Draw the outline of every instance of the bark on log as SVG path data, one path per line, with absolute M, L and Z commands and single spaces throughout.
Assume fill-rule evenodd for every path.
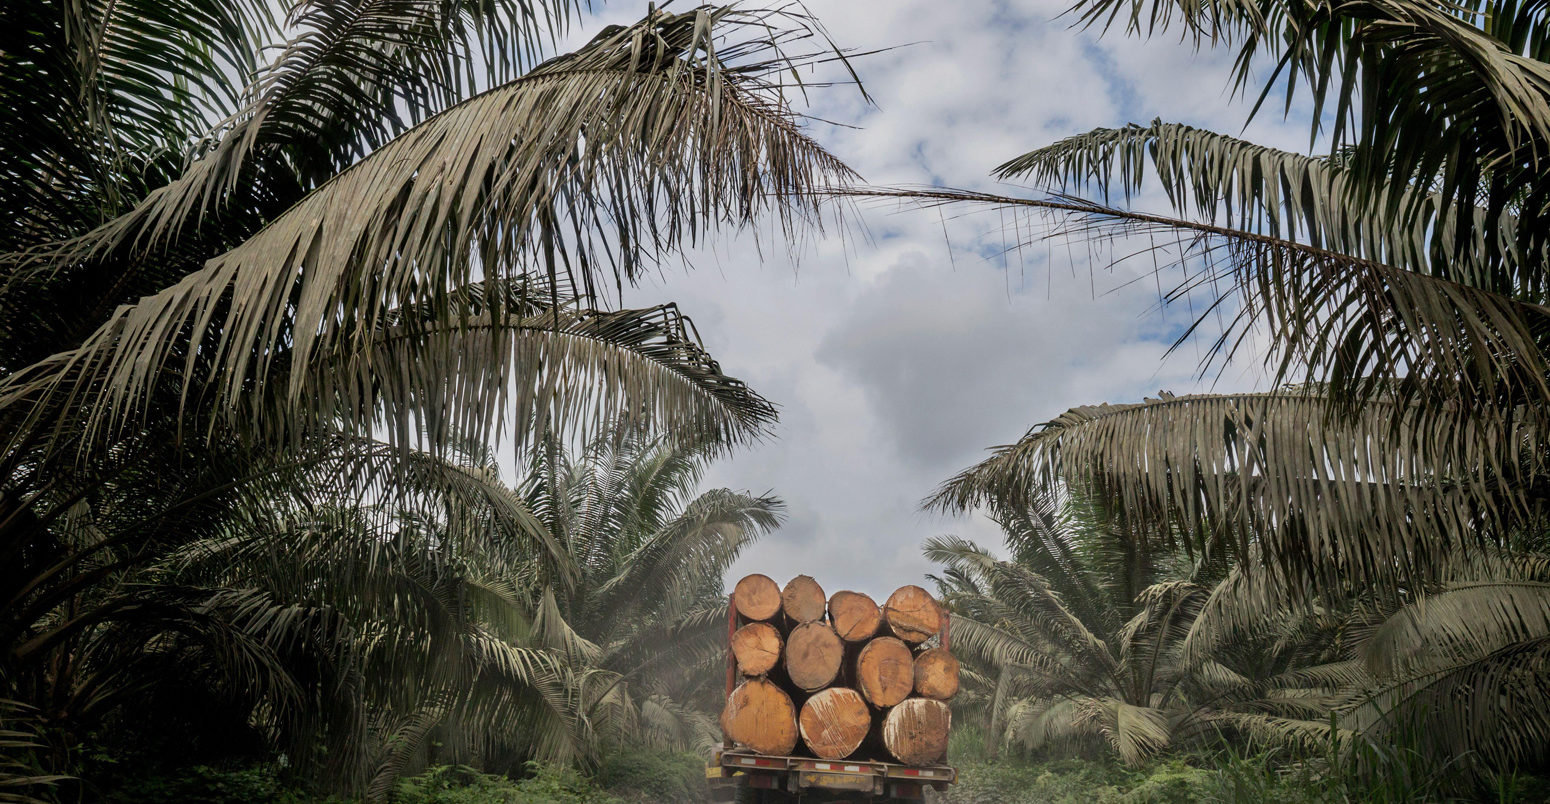
M 854 753 L 868 734 L 872 725 L 871 711 L 862 696 L 854 690 L 843 687 L 833 687 L 816 693 L 803 705 L 799 718 L 800 733 L 803 741 L 816 757 L 823 759 L 842 759 Z
M 779 631 L 771 624 L 764 622 L 754 622 L 743 626 L 733 633 L 731 640 L 731 647 L 739 672 L 745 676 L 762 676 L 776 666 L 780 659 L 783 643 Z
M 796 711 L 790 697 L 773 682 L 760 678 L 746 680 L 735 688 L 729 697 L 720 719 L 721 727 L 726 738 L 761 754 L 774 755 L 788 755 L 795 748 L 798 736 Z
M 838 591 L 829 599 L 829 617 L 837 633 L 847 642 L 865 642 L 875 635 L 882 622 L 882 615 L 878 606 L 868 595 L 850 591 Z
M 892 637 L 879 637 L 868 643 L 861 651 L 857 659 L 856 668 L 857 685 L 864 696 L 875 706 L 884 708 L 897 705 L 908 697 L 914 686 L 913 658 L 910 649 L 904 642 Z
M 917 644 L 938 633 L 940 629 L 941 613 L 935 600 L 925 589 L 914 585 L 907 585 L 896 590 L 888 599 L 884 607 L 884 617 L 894 635 L 911 644 Z
M 950 700 L 958 691 L 960 666 L 958 661 L 948 650 L 941 648 L 933 648 L 923 652 L 914 658 L 914 690 L 916 694 L 927 698 L 944 701 Z
M 821 689 L 832 683 L 838 674 L 844 658 L 844 643 L 827 623 L 816 621 L 801 624 L 792 630 L 786 641 L 785 654 L 785 669 L 792 684 L 805 691 L 813 691 Z
M 943 761 L 946 755 L 951 716 L 949 705 L 940 701 L 921 698 L 913 698 L 903 702 L 888 712 L 883 724 L 883 741 L 886 749 L 899 762 L 909 765 L 930 765 Z
M 740 580 L 734 588 L 733 598 L 738 614 L 749 620 L 762 621 L 772 619 L 781 609 L 781 595 L 779 586 L 770 578 L 761 574 L 751 574 Z
M 826 604 L 825 593 L 819 584 L 812 577 L 805 575 L 798 575 L 786 584 L 781 594 L 782 608 L 788 618 L 794 623 L 802 623 L 824 619 Z

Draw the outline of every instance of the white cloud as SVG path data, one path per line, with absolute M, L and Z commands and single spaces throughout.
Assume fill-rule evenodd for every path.
M 1151 266 L 1127 265 L 1090 283 L 1084 267 L 1073 279 L 1061 246 L 1047 252 L 1056 272 L 1050 276 L 1043 252 L 1003 264 L 982 254 L 998 246 L 995 217 L 939 218 L 935 212 L 876 210 L 865 215 L 876 242 L 850 242 L 848 259 L 833 233 L 795 268 L 778 248 L 765 248 L 763 261 L 745 239 L 732 238 L 688 257 L 695 270 L 670 269 L 626 294 L 629 305 L 675 300 L 694 318 L 711 351 L 727 369 L 782 406 L 779 439 L 747 449 L 713 467 L 706 482 L 781 494 L 791 505 L 790 523 L 749 551 L 730 576 L 761 570 L 781 580 L 804 571 L 830 589 L 855 588 L 880 596 L 931 571 L 918 546 L 928 536 L 950 531 L 995 544 L 995 528 L 982 518 L 944 520 L 915 507 L 936 484 L 981 456 L 986 447 L 1015 439 L 1029 426 L 1080 403 L 1134 400 L 1158 390 L 1195 391 L 1193 348 L 1162 360 L 1183 312 L 1157 317 L 1155 286 L 1125 283 Z M 989 169 L 1020 152 L 1093 127 L 1162 117 L 1237 133 L 1248 108 L 1227 98 L 1229 54 L 1194 51 L 1170 38 L 1145 41 L 1073 31 L 1058 17 L 1066 1 L 964 4 L 902 0 L 825 0 L 807 4 L 839 44 L 864 50 L 908 44 L 855 62 L 878 107 L 868 108 L 845 86 L 819 91 L 814 116 L 862 126 L 861 130 L 815 125 L 819 140 L 876 184 L 942 183 L 987 188 Z M 1244 135 L 1271 144 L 1299 147 L 1307 129 L 1265 116 Z M 616 4 L 604 14 L 612 22 L 638 17 L 640 9 Z M 1233 374 L 1217 387 L 1242 387 L 1254 378 Z

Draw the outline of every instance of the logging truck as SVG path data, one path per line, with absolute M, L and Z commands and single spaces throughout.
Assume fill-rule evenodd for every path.
M 933 799 L 957 778 L 946 757 L 951 715 L 947 702 L 958 690 L 959 664 L 950 651 L 950 617 L 925 589 L 912 585 L 898 588 L 881 607 L 867 594 L 842 590 L 828 597 L 814 578 L 801 574 L 782 587 L 766 576 L 757 573 L 741 579 L 728 597 L 726 703 L 720 719 L 724 741 L 706 770 L 714 801 L 755 804 L 884 801 Z

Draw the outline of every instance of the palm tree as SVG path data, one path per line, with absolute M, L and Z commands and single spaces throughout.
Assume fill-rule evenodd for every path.
M 1541 646 L 1550 615 L 1541 547 L 1543 531 L 1532 518 L 1500 535 L 1484 530 L 1464 544 L 1438 537 L 1445 517 L 1458 517 L 1460 533 L 1476 527 L 1465 492 L 1425 457 L 1449 452 L 1445 446 L 1411 453 L 1395 440 L 1412 438 L 1376 417 L 1354 422 L 1327 417 L 1327 401 L 1302 388 L 1281 394 L 1165 396 L 1137 404 L 1074 408 L 945 483 L 931 502 L 952 510 L 987 503 L 993 512 L 1042 489 L 1087 482 L 1139 525 L 1122 533 L 1140 549 L 1163 551 L 1196 545 L 1183 510 L 1209 523 L 1200 528 L 1220 550 L 1234 544 L 1241 562 L 1212 589 L 1177 646 L 1179 670 L 1197 681 L 1194 701 L 1218 699 L 1205 718 L 1216 728 L 1305 750 L 1319 743 L 1374 747 L 1363 763 L 1407 745 L 1427 757 L 1463 757 L 1461 769 L 1487 775 L 1540 758 L 1546 738 L 1544 688 L 1550 681 Z M 1311 634 L 1320 635 L 1328 651 L 1291 654 L 1279 668 L 1258 663 L 1290 645 L 1305 644 Z M 1461 429 L 1427 437 L 1488 448 L 1466 418 Z M 1373 535 L 1357 542 L 1330 538 L 1338 526 Z M 1246 696 L 1282 700 L 1279 707 L 1243 706 Z M 1509 551 L 1481 544 L 1488 539 L 1508 543 Z M 1405 522 L 1386 521 L 1396 509 L 1405 512 Z
M 157 647 L 164 665 L 183 649 L 154 635 L 172 633 L 247 678 L 275 652 L 234 617 L 280 626 L 258 601 L 230 601 L 219 586 L 160 587 L 165 598 L 136 597 L 147 573 L 190 548 L 265 533 L 301 533 L 289 516 L 325 494 L 342 510 L 430 489 L 482 513 L 509 549 L 558 564 L 559 546 L 490 473 L 464 472 L 451 457 L 462 442 L 503 436 L 524 448 L 542 431 L 584 436 L 627 410 L 634 422 L 685 446 L 730 445 L 760 436 L 775 415 L 771 405 L 720 369 L 675 307 L 607 310 L 607 282 L 624 283 L 682 242 L 770 215 L 788 230 L 813 219 L 816 190 L 851 172 L 802 133 L 779 82 L 805 61 L 827 57 L 796 42 L 822 32 L 800 15 L 707 7 L 610 28 L 572 54 L 541 60 L 578 10 L 568 2 L 413 0 L 286 3 L 283 22 L 270 2 L 128 2 L 7 6 L 0 86 L 16 119 L 0 138 L 0 204 L 12 226 L 0 242 L 0 525 L 0 670 L 8 695 L 32 701 L 43 733 L 70 734 L 133 699 L 134 686 L 94 674 L 123 650 Z M 460 529 L 431 540 L 459 556 L 479 543 Z M 467 633 L 477 620 L 453 606 L 442 617 L 448 633 Z M 366 522 L 380 528 L 400 513 L 392 506 Z M 393 557 L 371 541 L 363 555 Z
M 1505 539 L 1542 507 L 1550 414 L 1550 364 L 1547 360 L 1550 184 L 1539 160 L 1550 154 L 1550 41 L 1539 4 L 1382 2 L 1185 4 L 1083 0 L 1071 10 L 1084 24 L 1150 35 L 1179 30 L 1195 47 L 1223 43 L 1237 51 L 1236 89 L 1251 90 L 1261 62 L 1275 66 L 1264 90 L 1306 91 L 1315 104 L 1309 131 L 1331 134 L 1329 153 L 1300 155 L 1169 122 L 1096 129 L 1010 159 L 995 172 L 1050 189 L 1043 199 L 950 191 L 854 190 L 851 194 L 912 198 L 922 204 L 982 205 L 1012 216 L 1009 234 L 1037 233 L 1093 240 L 1096 255 L 1155 257 L 1157 273 L 1179 277 L 1161 301 L 1191 310 L 1190 324 L 1179 338 L 1208 341 L 1205 372 L 1242 352 L 1252 332 L 1268 334 L 1266 362 L 1276 393 L 1163 399 L 1138 407 L 1076 408 L 1040 435 L 1053 457 L 1055 439 L 1072 446 L 1061 460 L 1083 475 L 1106 438 L 1105 469 L 1128 508 L 1177 517 L 1201 537 L 1236 530 L 1245 547 L 1251 524 L 1267 531 L 1265 558 L 1297 576 L 1386 571 L 1391 557 L 1420 564 L 1447 544 Z M 1322 457 L 1324 427 L 1341 428 L 1340 444 L 1358 431 L 1384 441 L 1383 461 L 1346 452 Z M 1127 205 L 1152 180 L 1161 185 L 1172 210 L 1156 215 Z M 1281 481 L 1247 513 L 1236 500 L 1250 483 L 1275 482 Z M 1200 462 L 1184 454 L 1195 421 L 1205 428 Z M 1108 460 L 1168 447 L 1174 461 Z M 1180 424 L 1157 439 L 1153 425 L 1164 414 Z
M 1150 549 L 1130 531 L 1137 524 L 1072 497 L 1063 506 L 1044 496 L 1027 505 L 997 504 L 992 517 L 1002 526 L 1011 560 L 1001 560 L 975 544 L 953 537 L 932 538 L 924 547 L 927 557 L 946 565 L 942 597 L 955 610 L 954 646 L 971 664 L 971 677 L 995 688 L 989 704 L 992 742 L 1005 735 L 1029 750 L 1105 744 L 1128 764 L 1137 764 L 1165 749 L 1212 741 L 1224 734 L 1246 733 L 1287 743 L 1328 735 L 1327 714 L 1346 691 L 1346 664 L 1325 665 L 1340 656 L 1329 649 L 1329 628 L 1283 610 L 1255 611 L 1250 627 L 1231 630 L 1245 612 L 1223 604 L 1223 589 L 1241 589 L 1242 572 L 1226 572 L 1220 552 L 1191 559 L 1180 552 Z
M 999 498 L 1022 499 L 1072 483 L 1107 496 L 1112 506 L 1151 526 L 1137 532 L 1159 546 L 1224 544 L 1286 605 L 1341 598 L 1394 609 L 1418 603 L 1465 555 L 1508 547 L 1543 528 L 1550 390 L 1547 356 L 1550 188 L 1541 160 L 1550 154 L 1550 39 L 1539 4 L 1440 4 L 1407 0 L 1185 4 L 1081 0 L 1072 11 L 1084 24 L 1148 35 L 1179 30 L 1196 47 L 1220 43 L 1236 49 L 1236 89 L 1252 90 L 1258 64 L 1274 64 L 1255 113 L 1277 85 L 1312 97 L 1311 134 L 1331 134 L 1328 153 L 1292 153 L 1165 121 L 1094 130 L 1015 157 L 996 170 L 1002 178 L 1029 178 L 1052 193 L 1037 199 L 952 191 L 853 191 L 936 204 L 977 204 L 1013 214 L 1012 231 L 1092 238 L 1097 254 L 1139 252 L 1180 277 L 1161 301 L 1190 308 L 1192 320 L 1178 341 L 1207 340 L 1206 372 L 1241 353 L 1253 332 L 1269 335 L 1266 364 L 1277 390 L 1254 394 L 1164 395 L 1135 404 L 1083 406 L 1034 428 L 942 487 L 929 504 L 962 512 Z M 1497 767 L 1536 756 L 1544 742 L 1537 724 L 1494 740 L 1454 691 L 1468 688 L 1479 703 L 1546 680 L 1528 640 L 1519 647 L 1444 651 L 1437 677 L 1461 686 L 1410 684 L 1380 696 L 1382 717 L 1367 709 L 1355 724 L 1368 735 L 1399 709 L 1438 711 L 1457 718 L 1432 731 L 1474 748 Z M 1487 634 L 1532 634 L 1547 610 L 1539 598 L 1522 598 L 1527 609 L 1487 605 L 1470 615 Z M 1160 183 L 1172 210 L 1157 215 L 1128 205 L 1150 180 Z M 1116 239 L 1138 244 L 1134 250 L 1106 249 Z M 1368 683 L 1349 672 L 1341 683 Z
M 566 652 L 575 666 L 586 668 L 596 684 L 626 704 L 622 714 L 635 722 L 631 731 L 651 742 L 679 749 L 706 747 L 714 736 L 713 716 L 720 706 L 726 615 L 722 575 L 744 548 L 782 521 L 784 505 L 777 497 L 720 489 L 695 494 L 709 456 L 704 449 L 685 448 L 659 438 L 643 438 L 624 428 L 596 437 L 575 455 L 552 443 L 538 454 L 518 492 L 563 549 L 545 584 L 531 591 L 556 627 L 544 635 L 545 645 Z
M 60 700 L 48 725 L 80 731 L 106 721 L 129 742 L 166 743 L 156 733 L 173 725 L 224 760 L 265 744 L 289 756 L 297 772 L 332 788 L 385 796 L 403 773 L 435 762 L 475 764 L 494 771 L 521 772 L 524 760 L 594 763 L 605 746 L 641 741 L 678 748 L 702 745 L 711 734 L 710 705 L 698 699 L 712 663 L 725 620 L 720 577 L 740 550 L 781 518 L 779 500 L 721 490 L 693 494 L 707 456 L 619 426 L 572 460 L 552 441 L 518 491 L 500 484 L 493 453 L 468 444 L 455 463 L 420 453 L 412 476 L 395 482 L 391 495 L 368 502 L 337 478 L 341 464 L 315 465 L 313 478 L 235 500 L 239 508 L 204 538 L 179 544 L 148 565 L 128 568 L 80 607 L 97 620 L 27 667 Z M 83 510 L 71 524 L 82 531 L 113 527 L 108 518 Z

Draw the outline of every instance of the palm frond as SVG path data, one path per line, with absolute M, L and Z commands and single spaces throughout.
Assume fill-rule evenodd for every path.
M 414 121 L 452 106 L 476 92 L 475 67 L 490 72 L 490 82 L 502 83 L 515 79 L 514 65 L 535 64 L 538 50 L 564 28 L 575 8 L 568 0 L 548 0 L 535 4 L 496 0 L 354 0 L 298 3 L 290 11 L 287 27 L 296 31 L 270 65 L 247 87 L 241 100 L 194 148 L 188 166 L 176 179 L 146 195 L 133 210 L 88 233 L 48 249 L 49 262 L 75 263 L 123 249 L 144 257 L 199 229 L 204 219 L 236 201 L 268 205 L 296 203 L 306 191 L 393 138 L 405 127 L 400 107 L 408 109 Z M 184 126 L 183 131 L 204 131 L 211 126 Z
M 1361 652 L 1371 674 L 1379 678 L 1403 675 L 1435 664 L 1442 657 L 1485 655 L 1516 644 L 1550 638 L 1550 583 L 1505 578 L 1447 585 L 1443 590 L 1423 595 L 1384 621 L 1363 644 Z
M 612 617 L 625 622 L 650 611 L 674 621 L 684 614 L 683 607 L 692 602 L 694 588 L 706 578 L 721 577 L 743 549 L 764 534 L 778 527 L 784 518 L 784 503 L 773 496 L 755 496 L 723 489 L 706 492 L 691 502 L 682 514 L 651 535 L 644 543 L 617 562 L 622 571 L 595 588 L 589 601 L 590 617 Z
M 1169 743 L 1171 734 L 1166 713 L 1157 709 L 1131 704 L 1118 698 L 1078 700 L 1077 717 L 1089 723 L 1106 738 L 1124 762 L 1130 765 L 1137 765 L 1166 747 Z
M 49 794 L 58 783 L 72 778 L 64 775 L 42 773 L 29 759 L 31 752 L 44 749 L 35 710 L 23 703 L 11 700 L 0 700 L 0 748 L 5 749 L 0 760 L 0 802 L 19 804 L 43 804 L 50 800 Z
M 1316 753 L 1328 749 L 1333 739 L 1344 738 L 1348 745 L 1356 734 L 1350 730 L 1336 728 L 1332 730 L 1329 722 L 1291 718 L 1244 712 L 1223 711 L 1210 713 L 1202 717 L 1203 722 L 1218 729 L 1236 731 L 1262 746 L 1292 749 L 1300 753 Z
M 1115 655 L 1105 640 L 1072 612 L 1046 579 L 1022 565 L 995 560 L 990 554 L 972 543 L 955 537 L 938 537 L 927 541 L 924 550 L 927 557 L 938 562 L 961 565 L 974 571 L 986 582 L 987 592 L 983 599 L 986 612 L 1001 612 L 1015 625 L 1023 639 L 1034 639 L 1043 643 L 1041 649 L 1058 651 L 1101 675 L 1116 670 Z M 955 642 L 968 650 L 992 648 L 998 641 L 970 625 L 961 638 L 955 632 Z M 1012 653 L 996 650 L 995 663 L 1032 663 L 1034 659 L 1027 647 Z M 985 620 L 984 625 L 995 629 L 1001 617 Z
M 1472 768 L 1512 767 L 1539 754 L 1550 733 L 1550 709 L 1544 706 L 1543 696 L 1550 679 L 1550 639 L 1541 638 L 1512 643 L 1488 654 L 1448 655 L 1418 670 L 1382 679 L 1348 707 L 1340 722 L 1376 741 L 1399 740 L 1430 756 L 1465 757 Z
M 992 498 L 1013 499 L 1057 488 L 1064 477 L 1093 482 L 1130 515 L 1183 524 L 1203 548 L 1213 534 L 1234 534 L 1238 555 L 1247 555 L 1253 537 L 1267 562 L 1287 577 L 1317 577 L 1330 589 L 1360 578 L 1392 577 L 1397 571 L 1423 575 L 1444 550 L 1502 537 L 1501 524 L 1532 509 L 1526 470 L 1539 461 L 1520 431 L 1475 417 L 1449 417 L 1454 426 L 1433 431 L 1430 418 L 1396 405 L 1371 405 L 1352 418 L 1330 418 L 1327 398 L 1313 390 L 1253 394 L 1164 396 L 1136 404 L 1083 406 L 1036 427 L 1015 444 L 996 448 L 993 456 L 943 484 L 927 502 L 928 506 L 964 512 Z
M 1494 228 L 1513 206 L 1527 251 L 1536 252 L 1544 245 L 1545 179 L 1537 166 L 1550 152 L 1550 49 L 1543 44 L 1544 6 L 1534 2 L 1437 4 L 1416 0 L 1352 0 L 1318 5 L 1284 2 L 1175 3 L 1140 0 L 1082 0 L 1071 9 L 1083 24 L 1107 28 L 1124 18 L 1129 32 L 1150 35 L 1180 23 L 1198 47 L 1205 41 L 1237 40 L 1236 84 L 1241 90 L 1258 79 L 1253 67 L 1267 56 L 1275 62 L 1258 100 L 1262 105 L 1278 82 L 1284 81 L 1287 109 L 1298 87 L 1307 90 L 1313 102 L 1312 129 L 1315 135 L 1332 119 L 1335 145 L 1352 144 L 1351 170 L 1368 189 L 1368 201 L 1381 194 L 1384 183 L 1436 188 L 1456 217 L 1455 233 L 1466 240 L 1475 238 L 1475 208 L 1489 210 L 1481 225 Z
M 1451 217 L 1438 219 L 1444 199 L 1397 183 L 1387 183 L 1375 198 L 1360 197 L 1372 191 L 1346 170 L 1342 159 L 1287 152 L 1203 129 L 1155 120 L 1151 124 L 1099 129 L 1067 138 L 1009 160 L 995 170 L 999 178 L 1026 177 L 1039 186 L 1062 190 L 1098 190 L 1106 204 L 1113 193 L 1129 201 L 1142 189 L 1147 174 L 1154 174 L 1176 214 L 1309 245 L 1410 271 L 1435 275 L 1509 295 L 1520 294 L 1521 269 L 1536 262 L 1520 252 L 1514 217 L 1503 214 L 1493 227 L 1485 225 L 1486 210 L 1475 209 L 1476 221 L 1463 248 L 1457 241 Z M 1490 274 L 1492 260 L 1504 262 Z M 1494 237 L 1489 247 L 1481 239 Z
M 1509 294 L 1264 234 L 1116 208 L 1077 198 L 1028 199 L 952 190 L 844 189 L 837 196 L 890 198 L 926 206 L 950 204 L 980 205 L 1018 216 L 1016 231 L 1105 240 L 1144 238 L 1152 245 L 1137 252 L 1157 258 L 1154 272 L 1180 267 L 1183 275 L 1162 302 L 1192 305 L 1194 320 L 1175 341 L 1175 347 L 1216 325 L 1201 371 L 1230 362 L 1252 330 L 1263 326 L 1272 342 L 1263 359 L 1277 385 L 1306 378 L 1323 383 L 1330 398 L 1343 413 L 1386 398 L 1433 407 L 1455 405 L 1481 418 L 1520 406 L 1532 417 L 1550 401 L 1550 366 L 1542 345 L 1550 340 L 1550 311 L 1536 295 Z
M 817 207 L 810 191 L 850 171 L 799 131 L 764 74 L 791 65 L 780 54 L 786 35 L 758 14 L 701 9 L 677 16 L 658 13 L 636 26 L 602 36 L 575 54 L 546 62 L 523 77 L 453 107 L 396 138 L 321 186 L 252 237 L 160 293 L 119 309 L 83 346 L 9 379 L 6 406 L 42 406 L 41 397 L 77 404 L 94 397 L 87 431 L 122 429 L 143 415 L 144 397 L 171 375 L 186 406 L 195 400 L 228 412 L 255 395 L 286 400 L 301 417 L 307 373 L 297 371 L 277 384 L 282 366 L 316 366 L 334 356 L 356 353 L 377 339 L 398 306 L 428 305 L 454 320 L 447 291 L 468 281 L 478 263 L 489 277 L 512 275 L 515 265 L 530 259 L 552 278 L 574 272 L 592 292 L 600 272 L 633 277 L 645 258 L 721 224 L 741 225 L 772 208 L 788 228 Z

